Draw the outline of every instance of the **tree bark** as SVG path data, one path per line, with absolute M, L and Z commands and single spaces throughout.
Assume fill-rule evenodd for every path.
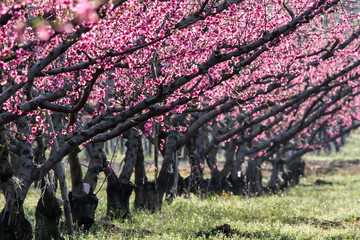
M 148 182 L 145 174 L 144 159 L 143 151 L 141 142 L 141 138 L 139 136 L 138 141 L 138 146 L 136 162 L 135 167 L 135 199 L 134 206 L 135 210 L 145 209 L 151 211 L 149 212 L 154 212 L 159 209 L 159 202 L 155 182 Z
M 118 178 L 111 168 L 106 168 L 105 173 L 107 177 L 108 182 L 107 189 L 107 215 L 111 217 L 118 218 L 125 218 L 130 217 L 129 202 L 130 197 L 134 187 L 130 180 L 136 162 L 139 143 L 138 139 L 139 137 L 137 131 L 134 129 L 130 129 L 124 134 L 127 139 L 126 145 L 127 149 L 126 148 L 125 164 L 121 173 Z
M 10 163 L 7 136 L 6 130 L 4 126 L 3 125 L 0 129 L 0 186 L 4 192 L 6 188 L 6 184 L 11 177 L 13 176 L 14 172 L 11 167 Z
M 72 192 L 69 193 L 69 198 L 74 222 L 85 230 L 87 230 L 93 225 L 95 218 L 95 214 L 98 204 L 98 198 L 92 193 L 96 187 L 99 172 L 101 169 L 101 167 L 93 168 L 95 169 L 90 168 L 90 165 L 95 165 L 102 164 L 104 158 L 96 158 L 100 155 L 105 155 L 102 150 L 103 143 L 96 143 L 100 148 L 96 148 L 98 154 L 94 154 L 92 150 L 89 151 L 90 159 L 89 168 L 86 174 L 88 180 L 82 179 L 82 175 L 81 166 L 77 151 L 74 151 L 69 154 L 69 161 L 71 170 L 72 188 Z M 85 184 L 89 184 L 88 192 L 85 192 L 84 188 Z
M 200 196 L 201 195 L 206 193 L 206 191 L 203 191 L 202 187 L 203 179 L 204 163 L 201 163 L 200 158 L 200 156 L 198 152 L 202 150 L 203 148 L 199 149 L 199 145 L 197 144 L 195 145 L 196 140 L 195 137 L 189 140 L 186 144 L 187 151 L 189 156 L 189 161 L 191 169 L 191 171 L 190 175 L 188 179 L 184 179 L 187 185 L 187 192 L 190 193 L 190 192 Z M 199 131 L 199 135 L 198 137 L 202 136 L 201 131 Z M 196 151 L 196 146 L 198 146 L 197 149 L 199 151 Z M 202 141 L 204 140 L 203 138 Z
M 259 196 L 263 194 L 262 178 L 262 174 L 261 167 L 257 159 L 252 159 L 254 160 L 250 160 L 246 163 L 248 163 L 246 174 L 246 181 L 248 190 L 248 194 L 253 195 Z
M 37 205 L 35 214 L 36 218 L 35 235 L 35 240 L 45 240 L 50 239 L 59 240 L 63 239 L 60 234 L 60 219 L 62 212 L 59 204 L 55 196 L 55 180 L 54 175 L 52 171 L 50 171 L 43 180 L 42 189 L 44 189 L 42 192 L 42 196 L 39 200 Z
M 107 194 L 107 216 L 117 219 L 124 219 L 130 217 L 129 203 L 129 199 L 133 190 L 133 186 L 130 182 L 126 183 L 121 182 L 112 169 L 113 168 L 106 168 L 104 171 L 107 178 L 108 185 L 106 190 Z
M 89 184 L 90 188 L 90 193 L 93 193 L 97 185 L 98 177 L 99 173 L 101 172 L 105 162 L 106 162 L 106 155 L 104 152 L 104 142 L 100 142 L 98 143 L 88 143 L 87 146 L 87 150 L 89 153 L 90 157 L 90 161 L 88 167 L 88 169 L 86 173 L 83 181 L 85 184 Z
M 69 235 L 72 235 L 74 232 L 73 220 L 71 210 L 70 200 L 69 199 L 67 187 L 66 178 L 64 167 L 64 165 L 62 161 L 61 161 L 55 166 L 54 170 L 57 177 L 59 181 L 60 189 L 62 198 L 64 202 L 63 208 L 66 221 L 67 231 Z M 54 141 L 54 145 L 52 150 L 58 151 L 60 147 L 58 147 L 64 143 L 64 138 L 61 132 L 63 124 L 62 123 L 62 117 L 61 113 L 53 113 L 51 119 L 48 115 L 48 121 L 49 121 L 52 132 L 57 133 L 57 137 Z
M 72 196 L 77 198 L 81 198 L 85 195 L 82 178 L 82 172 L 81 165 L 80 161 L 78 157 L 78 153 L 79 149 L 77 147 L 77 150 L 75 150 L 70 153 L 69 153 L 68 157 L 70 168 L 71 179 L 72 185 Z
M 177 149 L 177 143 L 178 137 L 176 132 L 175 131 L 171 131 L 167 139 L 166 143 L 164 160 L 157 181 L 157 186 L 158 202 L 159 210 L 161 209 L 162 201 L 164 195 L 168 184 L 169 178 L 172 172 L 171 165 L 174 163 L 175 159 L 175 153 Z
M 16 123 L 19 133 L 17 137 L 18 139 L 18 143 L 20 167 L 17 175 L 8 179 L 5 190 L 5 195 L 6 203 L 0 215 L 0 239 L 16 239 L 23 240 L 32 239 L 32 228 L 30 223 L 25 217 L 23 209 L 23 203 L 32 182 L 26 180 L 31 179 L 31 175 L 36 169 L 33 163 L 33 158 L 31 145 L 27 140 L 27 135 L 29 131 L 26 117 L 22 117 L 17 120 Z M 6 159 L 6 156 L 2 156 L 2 159 Z
M 274 159 L 273 164 L 273 166 L 269 184 L 268 184 L 267 188 L 268 188 L 270 192 L 275 194 L 278 193 L 281 188 L 282 183 L 280 181 L 281 170 L 281 166 L 283 163 L 282 157 L 278 156 Z
M 242 171 L 242 167 L 244 164 L 244 162 L 246 154 L 246 148 L 247 150 L 246 144 L 243 143 L 239 145 L 238 146 L 234 162 L 234 168 L 231 173 L 230 180 L 232 184 L 232 190 L 235 195 L 243 195 L 244 193 L 245 183 L 244 174 Z

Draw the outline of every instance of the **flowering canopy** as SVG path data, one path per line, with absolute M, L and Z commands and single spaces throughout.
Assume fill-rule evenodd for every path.
M 311 134 L 310 129 L 316 129 L 322 124 L 337 125 L 339 120 L 345 125 L 351 125 L 359 119 L 358 107 L 359 41 L 359 14 L 352 10 L 353 6 L 338 0 L 294 0 L 284 1 L 274 0 L 256 1 L 252 0 L 200 1 L 189 0 L 181 1 L 126 0 L 104 1 L 33 0 L 19 1 L 12 0 L 0 4 L 0 84 L 2 88 L 0 99 L 1 108 L 0 123 L 8 126 L 15 131 L 14 121 L 23 116 L 28 116 L 30 132 L 25 135 L 30 143 L 39 135 L 50 136 L 49 145 L 58 134 L 67 134 L 67 142 L 41 167 L 40 176 L 50 169 L 75 147 L 88 141 L 104 141 L 118 136 L 133 126 L 144 124 L 144 133 L 152 132 L 153 122 L 162 122 L 163 131 L 174 127 L 163 123 L 165 117 L 193 111 L 215 111 L 202 124 L 216 118 L 223 119 L 229 111 L 234 118 L 248 114 L 253 124 L 260 123 L 270 126 L 254 135 L 255 139 L 269 139 L 296 123 L 298 127 L 285 138 L 292 138 L 297 134 Z M 69 121 L 61 132 L 52 132 L 46 119 L 47 114 L 62 112 L 68 114 Z M 247 130 L 248 125 L 237 120 L 232 131 L 217 139 L 219 143 Z M 191 133 L 191 126 L 180 126 L 176 130 Z M 277 142 L 272 141 L 257 150 L 265 149 Z M 321 109 L 321 114 L 311 115 Z

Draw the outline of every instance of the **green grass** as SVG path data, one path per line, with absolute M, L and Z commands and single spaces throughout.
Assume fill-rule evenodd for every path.
M 131 220 L 119 221 L 110 221 L 105 218 L 106 210 L 106 182 L 98 193 L 99 203 L 96 215 L 96 224 L 90 231 L 85 233 L 77 229 L 74 239 L 193 239 L 199 235 L 198 239 L 257 239 L 360 239 L 360 214 L 359 203 L 360 175 L 349 175 L 351 169 L 340 172 L 341 174 L 335 172 L 330 175 L 321 175 L 321 180 L 332 181 L 334 185 L 318 186 L 314 185 L 315 180 L 320 176 L 312 175 L 302 179 L 299 186 L 276 195 L 266 195 L 259 197 L 246 197 L 230 196 L 225 194 L 204 199 L 192 196 L 188 199 L 178 197 L 170 204 L 164 203 L 161 212 L 153 214 L 146 211 L 133 212 L 134 193 L 131 197 L 131 206 L 132 216 Z M 339 152 L 332 156 L 322 154 L 318 156 L 311 154 L 304 157 L 307 161 L 335 161 L 360 159 L 360 149 L 357 145 L 360 141 L 360 131 L 357 131 L 347 138 L 346 144 Z M 35 208 L 40 197 L 40 190 L 32 188 L 25 201 L 25 212 L 28 220 L 35 226 Z M 234 231 L 228 236 L 212 231 L 216 226 L 229 224 Z M 0 193 L 0 208 L 4 207 L 4 196 Z M 102 179 L 99 179 L 98 186 L 102 185 Z
M 85 234 L 78 230 L 74 239 L 193 239 L 199 231 L 211 231 L 215 226 L 229 224 L 234 231 L 232 235 L 227 237 L 222 234 L 210 235 L 208 239 L 344 239 L 349 238 L 360 239 L 360 223 L 357 219 L 360 215 L 358 192 L 360 185 L 360 176 L 347 176 L 334 175 L 324 177 L 325 180 L 334 182 L 332 186 L 313 186 L 316 176 L 304 178 L 299 186 L 277 195 L 266 195 L 259 197 L 241 197 L 225 195 L 217 196 L 202 200 L 192 195 L 189 199 L 179 197 L 170 205 L 165 203 L 161 212 L 153 214 L 145 211 L 139 212 L 133 212 L 132 220 L 118 221 L 112 221 L 104 220 L 106 209 L 106 196 L 103 190 L 98 193 L 99 204 L 96 216 L 96 226 Z M 35 225 L 34 213 L 37 202 L 40 196 L 38 190 L 31 189 L 30 193 L 25 202 L 25 210 L 28 219 Z M 4 204 L 4 199 L 1 195 L 0 202 Z M 204 235 L 197 239 L 205 239 Z M 106 227 L 109 223 L 113 227 Z

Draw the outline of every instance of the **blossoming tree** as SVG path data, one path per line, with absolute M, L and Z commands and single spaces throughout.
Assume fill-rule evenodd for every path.
M 134 186 L 129 180 L 135 168 L 135 207 L 156 210 L 160 208 L 164 194 L 173 197 L 180 185 L 196 188 L 204 183 L 202 173 L 206 162 L 212 173 L 211 183 L 215 191 L 222 191 L 229 181 L 233 192 L 240 195 L 246 189 L 255 195 L 264 192 L 259 171 L 262 161 L 273 162 L 273 174 L 269 188 L 277 192 L 280 171 L 289 179 L 282 186 L 297 184 L 302 165 L 301 155 L 319 148 L 358 127 L 359 78 L 359 16 L 352 5 L 340 0 L 291 0 L 287 1 L 271 0 L 258 1 L 250 0 L 189 0 L 129 1 L 123 0 L 105 1 L 31 0 L 17 1 L 11 0 L 0 4 L 0 148 L 0 181 L 6 200 L 0 219 L 0 237 L 12 239 L 32 239 L 31 226 L 24 216 L 23 203 L 32 182 L 39 181 L 43 193 L 36 210 L 37 224 L 35 234 L 37 239 L 60 238 L 57 226 L 61 212 L 55 197 L 55 178 L 59 182 L 69 234 L 73 232 L 72 221 L 89 228 L 93 222 L 98 199 L 94 193 L 99 173 L 103 171 L 108 179 L 108 215 L 125 218 L 129 212 L 129 199 Z M 104 144 L 119 136 L 127 139 L 125 163 L 120 176 L 116 175 L 106 157 Z M 155 182 L 148 182 L 145 174 L 142 140 L 143 135 L 155 145 L 155 164 L 157 168 L 158 151 L 163 157 L 162 169 L 156 172 Z M 177 170 L 179 149 L 187 148 L 192 172 L 188 179 L 182 179 Z M 78 152 L 85 148 L 90 158 L 87 174 L 83 178 Z M 222 170 L 217 168 L 216 153 L 220 147 L 226 148 L 226 163 Z M 69 196 L 65 180 L 63 158 L 69 161 L 72 184 Z M 317 137 L 320 131 L 327 131 L 329 137 L 320 141 Z M 241 173 L 241 167 L 248 159 L 246 173 Z

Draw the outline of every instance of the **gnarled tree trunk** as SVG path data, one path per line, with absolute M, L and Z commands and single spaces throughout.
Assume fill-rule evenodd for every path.
M 60 205 L 57 200 L 55 196 L 55 180 L 54 175 L 52 171 L 50 171 L 43 180 L 42 189 L 43 189 L 41 198 L 39 200 L 37 205 L 35 214 L 36 218 L 35 239 L 40 240 L 45 240 L 50 239 L 59 240 L 64 239 L 60 235 L 60 218 L 62 213 L 61 210 Z
M 84 179 L 82 179 L 82 174 L 80 161 L 77 154 L 77 151 L 74 151 L 69 154 L 69 161 L 71 170 L 72 188 L 72 192 L 69 193 L 69 197 L 74 221 L 75 222 L 86 230 L 90 228 L 93 224 L 95 219 L 95 214 L 98 204 L 98 199 L 94 193 L 97 183 L 99 174 L 103 167 L 106 157 L 103 151 L 104 143 L 90 143 L 86 145 L 90 158 L 90 160 L 87 172 Z
M 248 190 L 248 194 L 253 195 L 251 194 L 258 196 L 263 194 L 262 177 L 261 163 L 260 163 L 256 158 L 251 160 L 251 159 L 247 162 L 246 179 L 247 186 Z
M 32 228 L 30 222 L 25 217 L 23 207 L 23 203 L 31 184 L 31 174 L 35 171 L 35 167 L 33 163 L 33 158 L 31 145 L 27 140 L 27 135 L 29 131 L 26 117 L 22 117 L 16 121 L 19 134 L 17 137 L 18 141 L 19 157 L 20 167 L 17 175 L 7 179 L 7 182 L 5 188 L 5 195 L 6 203 L 0 215 L 0 239 L 16 239 L 23 240 L 32 239 Z M 9 157 L 5 155 L 0 158 L 4 161 Z M 3 138 L 1 142 L 7 142 Z M 5 150 L 3 153 L 8 154 Z M 1 136 L 5 136 L 3 133 Z M 7 145 L 3 146 L 7 148 Z
M 56 191 L 56 181 L 55 176 L 53 171 L 51 170 L 41 181 L 40 185 L 42 192 L 36 208 L 35 216 L 36 218 L 35 235 L 35 239 L 40 240 L 53 239 L 57 240 L 62 239 L 60 233 L 60 218 L 62 213 L 58 200 L 55 195 Z M 44 138 L 37 136 L 36 139 L 37 147 L 35 151 L 35 162 L 38 164 L 43 164 L 45 161 L 45 149 Z
M 72 235 L 74 231 L 73 220 L 71 210 L 70 201 L 68 195 L 67 185 L 66 180 L 66 176 L 63 162 L 61 161 L 55 165 L 54 169 L 56 176 L 59 180 L 61 196 L 64 202 L 63 206 L 66 223 L 67 231 L 69 235 Z M 64 137 L 61 133 L 62 127 L 63 126 L 62 121 L 62 114 L 57 112 L 52 114 L 52 117 L 48 116 L 48 120 L 50 124 L 51 132 L 58 133 L 57 137 L 54 141 L 54 144 L 52 150 L 52 154 L 54 154 L 54 151 L 58 151 L 60 147 L 64 142 Z
M 156 190 L 158 195 L 158 202 L 159 210 L 161 209 L 162 201 L 164 195 L 167 187 L 168 185 L 169 177 L 171 176 L 172 172 L 172 165 L 175 161 L 175 153 L 177 150 L 177 143 L 178 137 L 176 132 L 175 131 L 171 131 L 167 139 L 166 144 L 164 159 L 161 170 L 158 177 L 157 182 Z
M 9 153 L 9 148 L 7 140 L 7 134 L 4 126 L 0 127 L 0 186 L 4 192 L 5 194 L 6 184 L 11 177 L 12 177 L 14 173 L 12 169 L 10 164 Z
M 159 209 L 158 203 L 159 203 L 155 182 L 148 182 L 145 174 L 144 159 L 141 139 L 139 136 L 138 141 L 138 146 L 136 162 L 135 167 L 135 199 L 134 206 L 135 210 L 142 209 L 146 209 L 152 212 L 154 212 Z
M 108 182 L 107 189 L 107 215 L 111 217 L 120 218 L 126 218 L 130 216 L 129 203 L 129 199 L 131 195 L 132 191 L 134 187 L 130 180 L 136 161 L 139 142 L 138 139 L 139 137 L 137 131 L 134 129 L 129 129 L 124 136 L 128 139 L 126 143 L 127 150 L 126 148 L 125 164 L 119 178 L 116 175 L 111 168 L 106 168 L 105 173 L 107 177 Z

